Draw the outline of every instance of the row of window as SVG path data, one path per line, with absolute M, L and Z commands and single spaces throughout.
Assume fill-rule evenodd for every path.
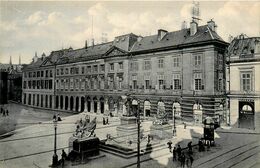
M 92 73 L 105 72 L 105 64 L 100 64 L 102 65 L 97 65 L 89 66 L 91 65 L 84 67 L 86 66 L 77 67 L 65 68 L 61 68 L 56 70 L 56 75 L 60 75 L 73 74 L 83 74 Z M 114 71 L 114 64 L 116 63 L 110 63 L 109 66 L 109 71 Z M 123 70 L 123 62 L 119 62 L 118 65 L 119 70 Z
M 123 89 L 123 77 L 119 77 L 115 80 L 113 76 L 108 76 L 107 81 L 103 78 L 97 79 L 99 78 L 93 77 L 95 78 L 77 79 L 66 79 L 56 80 L 56 85 L 58 90 L 61 89 L 70 90 L 77 89 L 75 90 L 94 89 Z M 131 79 L 129 88 L 132 89 L 154 89 L 158 90 L 166 89 L 166 81 L 164 77 L 162 76 L 158 76 L 157 85 L 156 83 L 155 88 L 152 88 L 151 80 L 147 79 L 146 78 L 140 87 L 140 82 L 137 82 L 137 78 L 136 76 L 132 76 L 132 81 Z M 204 86 L 202 77 L 201 73 L 196 73 L 198 74 L 194 74 L 194 90 L 204 90 Z M 180 74 L 174 74 L 172 84 L 169 89 L 178 90 L 182 89 L 182 85 L 181 81 Z M 222 83 L 222 80 L 218 81 Z
M 39 77 L 53 77 L 53 71 L 51 70 L 44 70 L 40 71 L 28 72 L 24 72 L 24 77 L 26 78 L 29 77 L 27 78 L 31 78 L 34 77 L 32 78 Z
M 35 80 L 31 81 L 24 81 L 23 86 L 24 89 L 51 89 L 53 88 L 53 84 L 52 80 Z

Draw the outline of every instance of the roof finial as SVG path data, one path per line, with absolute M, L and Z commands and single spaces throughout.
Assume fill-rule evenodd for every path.
M 21 65 L 21 55 L 19 53 L 19 65 Z
M 12 58 L 10 54 L 10 60 L 9 64 L 12 65 Z

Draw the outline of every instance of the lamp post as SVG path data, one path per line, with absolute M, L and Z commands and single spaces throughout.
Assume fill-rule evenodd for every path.
M 137 141 L 137 168 L 140 168 L 140 118 L 139 105 L 140 105 L 138 101 L 134 99 L 132 102 L 132 105 L 135 106 L 136 106 L 137 114 L 137 129 L 138 131 L 137 136 L 138 134 Z
M 57 137 L 56 139 L 57 135 L 57 118 L 53 120 L 54 128 L 54 152 L 52 160 L 52 167 L 56 167 L 58 164 L 58 158 L 56 150 L 56 141 Z
M 174 111 L 174 115 L 173 119 L 174 123 L 173 136 L 176 136 L 176 119 L 175 121 L 176 117 L 176 107 L 175 106 L 173 107 Z

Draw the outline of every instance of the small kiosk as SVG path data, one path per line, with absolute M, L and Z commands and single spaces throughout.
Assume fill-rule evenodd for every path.
M 206 117 L 204 121 L 204 138 L 205 144 L 214 145 L 215 141 L 214 140 L 214 120 L 210 117 Z

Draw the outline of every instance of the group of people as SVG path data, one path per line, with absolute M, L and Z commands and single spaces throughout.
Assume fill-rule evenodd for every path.
M 60 116 L 58 112 L 57 116 L 55 113 L 53 116 L 53 120 L 56 121 L 62 121 Z
M 172 152 L 173 156 L 173 162 L 179 161 L 181 166 L 181 168 L 184 168 L 186 164 L 188 168 L 191 168 L 193 163 L 194 159 L 192 155 L 193 154 L 192 149 L 192 142 L 189 142 L 187 146 L 188 147 L 188 151 L 189 152 L 185 153 L 184 152 L 180 145 L 178 143 L 177 149 L 175 146 L 172 151 L 172 143 L 170 140 L 167 144 L 170 151 L 171 152 Z
M 2 106 L 0 111 L 1 115 L 5 117 L 5 116 L 9 116 L 9 112 L 8 109 L 4 109 Z

